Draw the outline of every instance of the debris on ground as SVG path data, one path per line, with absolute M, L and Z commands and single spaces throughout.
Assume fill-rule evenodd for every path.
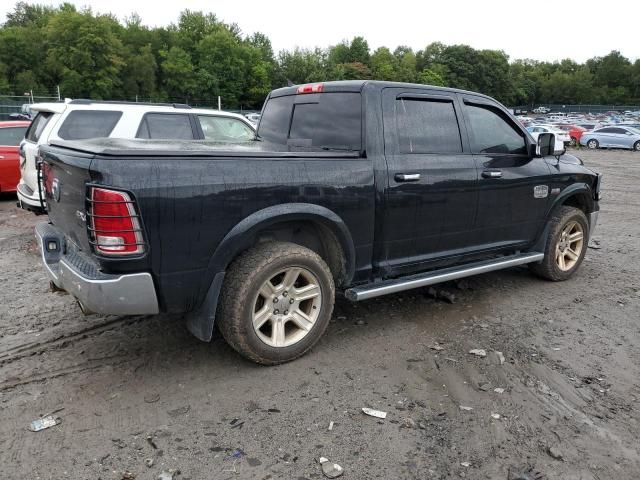
M 334 426 L 334 422 L 332 421 L 330 421 L 328 428 L 329 431 L 332 431 Z
M 176 480 L 177 476 L 180 474 L 180 470 L 174 469 L 168 469 L 170 470 L 165 470 L 160 473 L 157 478 L 157 480 Z
M 514 470 L 511 468 L 509 468 L 508 476 L 508 480 L 544 480 L 545 478 L 544 474 L 536 470 L 532 467 L 530 467 L 526 470 Z
M 438 298 L 443 300 L 451 304 L 453 304 L 456 302 L 456 298 L 455 294 L 446 290 L 439 290 L 437 293 Z
M 557 460 L 562 460 L 564 459 L 562 451 L 557 447 L 553 446 L 551 446 L 547 448 L 547 453 L 553 458 Z
M 355 322 L 355 325 L 359 326 L 363 326 L 367 324 L 366 323 L 364 320 L 360 319 Z
M 439 344 L 436 342 L 435 344 L 429 347 L 431 349 L 436 351 L 440 351 L 444 350 L 444 347 L 443 347 Z
M 440 299 L 445 301 L 451 304 L 455 303 L 456 299 L 455 294 L 444 289 L 432 287 L 429 287 L 426 293 L 426 297 L 427 296 L 434 299 Z
M 480 384 L 478 388 L 483 391 L 487 392 L 488 391 L 491 389 L 491 384 L 486 382 L 481 384 Z
M 150 468 L 153 466 L 154 462 L 153 458 L 146 458 L 144 461 L 145 465 Z
M 237 459 L 242 457 L 245 456 L 245 452 L 244 451 L 240 449 L 236 449 L 230 456 Z
M 405 428 L 412 429 L 416 428 L 416 422 L 412 419 L 408 417 L 406 418 L 404 418 L 402 424 L 401 423 L 401 428 Z
M 121 479 L 122 480 L 134 480 L 136 479 L 136 475 L 133 473 L 128 471 L 124 471 L 122 476 Z
M 505 358 L 502 352 L 496 351 L 494 352 L 498 360 L 500 365 L 503 365 L 505 362 Z
M 499 387 L 494 389 L 494 392 L 500 394 L 504 393 L 505 389 L 503 388 L 499 388 Z
M 471 463 L 469 462 L 461 462 L 461 466 L 466 467 L 470 467 L 471 465 Z
M 61 423 L 61 418 L 53 415 L 48 415 L 31 422 L 29 429 L 33 432 L 37 432 L 51 427 L 57 425 Z
M 470 354 L 480 357 L 486 357 L 487 354 L 485 349 L 473 349 L 469 351 L 469 355 Z
M 147 403 L 153 403 L 157 402 L 160 398 L 160 394 L 156 393 L 151 393 L 144 396 L 144 401 Z
M 387 412 L 377 410 L 365 407 L 363 407 L 362 410 L 364 414 L 374 417 L 378 418 L 385 419 L 387 415 Z
M 150 435 L 149 434 L 146 438 L 147 443 L 155 450 L 159 449 L 158 448 L 154 441 L 152 436 Z
M 501 415 L 497 413 L 491 413 L 491 417 L 494 419 L 499 420 L 501 417 Z
M 598 250 L 602 248 L 601 245 L 600 240 L 594 238 L 589 242 L 588 247 L 589 248 Z
M 168 410 L 167 413 L 170 417 L 175 417 L 186 414 L 188 413 L 190 409 L 190 405 L 186 405 L 170 410 Z
M 472 411 L 473 409 L 473 407 L 465 406 L 460 405 L 460 407 L 459 405 L 460 410 L 467 411 Z
M 320 457 L 319 462 L 322 468 L 322 472 L 326 477 L 331 479 L 339 477 L 344 474 L 344 469 L 339 465 L 330 461 L 325 457 Z

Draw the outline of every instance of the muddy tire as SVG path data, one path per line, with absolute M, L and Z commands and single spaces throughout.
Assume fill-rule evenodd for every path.
M 317 343 L 328 326 L 334 306 L 335 287 L 330 269 L 321 257 L 311 250 L 296 244 L 285 242 L 265 242 L 245 252 L 232 262 L 228 270 L 221 294 L 220 307 L 216 319 L 220 331 L 229 345 L 246 358 L 259 364 L 274 365 L 290 361 L 303 355 Z
M 550 219 L 544 259 L 540 263 L 530 264 L 529 267 L 533 273 L 543 278 L 553 281 L 564 281 L 571 277 L 580 266 L 586 253 L 589 234 L 589 226 L 588 221 L 583 211 L 574 207 L 562 206 L 554 213 Z

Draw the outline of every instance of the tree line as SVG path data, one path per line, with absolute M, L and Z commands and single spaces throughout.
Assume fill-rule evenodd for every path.
M 67 3 L 54 7 L 19 2 L 0 27 L 0 94 L 21 95 L 26 91 L 51 91 L 58 85 L 63 96 L 77 98 L 176 101 L 211 104 L 217 96 L 222 96 L 224 108 L 259 108 L 270 89 L 293 84 L 331 80 L 374 79 L 447 86 L 482 92 L 508 105 L 531 105 L 543 103 L 580 104 L 640 104 L 640 59 L 632 62 L 615 50 L 603 57 L 594 57 L 582 64 L 569 59 L 558 62 L 544 62 L 527 59 L 511 61 L 504 51 L 475 49 L 466 45 L 445 45 L 436 41 L 417 51 L 405 46 L 371 50 L 365 38 L 359 36 L 326 48 L 285 50 L 275 54 L 268 37 L 260 32 L 245 36 L 237 24 L 221 22 L 214 14 L 184 10 L 176 23 L 165 27 L 149 28 L 136 13 L 121 22 L 112 15 L 97 14 L 88 9 L 79 9 Z

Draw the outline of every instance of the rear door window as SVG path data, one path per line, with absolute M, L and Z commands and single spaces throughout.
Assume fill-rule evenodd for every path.
M 470 104 L 466 104 L 465 108 L 468 116 L 471 138 L 472 148 L 475 153 L 527 154 L 527 150 L 524 135 L 519 129 L 508 120 L 506 115 L 498 109 L 483 105 Z
M 109 137 L 111 133 L 122 116 L 122 111 L 94 110 L 76 110 L 69 113 L 59 129 L 58 134 L 59 137 L 66 140 L 74 140 Z
M 209 140 L 225 142 L 235 142 L 252 140 L 255 136 L 255 131 L 241 120 L 234 118 L 220 116 L 204 115 L 198 115 L 205 140 Z
M 36 116 L 31 124 L 28 129 L 26 135 L 27 140 L 32 142 L 37 143 L 42 133 L 46 126 L 53 116 L 53 112 L 39 112 Z
M 341 150 L 360 151 L 362 144 L 362 116 L 361 95 L 357 92 L 338 92 L 334 93 L 311 94 L 300 96 L 296 95 L 272 98 L 267 103 L 260 124 L 258 134 L 263 140 L 275 143 L 288 145 L 292 147 L 309 147 L 333 150 Z
M 178 139 L 193 140 L 195 137 L 191 121 L 190 116 L 186 114 L 179 114 L 149 113 L 144 116 L 137 134 L 137 138 L 146 139 Z
M 22 127 L 12 127 L 0 128 L 0 145 L 5 146 L 18 146 L 23 139 L 24 139 L 27 128 L 26 126 Z
M 452 100 L 436 100 L 413 98 L 398 98 L 396 102 L 397 135 L 400 153 L 462 153 L 461 137 L 457 117 Z

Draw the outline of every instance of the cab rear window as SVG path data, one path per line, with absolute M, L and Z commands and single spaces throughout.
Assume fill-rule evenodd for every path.
M 37 143 L 44 129 L 53 116 L 53 112 L 39 112 L 36 116 L 33 121 L 29 127 L 25 136 L 26 140 Z
M 308 147 L 324 149 L 359 151 L 362 145 L 362 110 L 360 93 L 328 93 L 284 96 L 269 99 L 263 112 L 259 126 L 258 134 L 262 140 L 292 147 Z
M 69 113 L 58 132 L 59 137 L 66 140 L 74 140 L 109 137 L 111 133 L 122 116 L 122 111 L 94 110 L 76 110 Z

